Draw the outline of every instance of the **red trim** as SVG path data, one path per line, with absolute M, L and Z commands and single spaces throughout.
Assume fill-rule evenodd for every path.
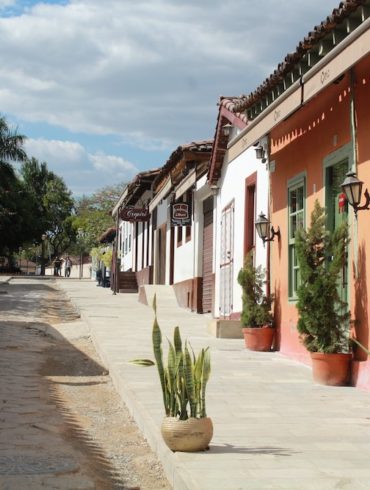
M 227 140 L 224 139 L 223 144 L 221 144 L 222 130 L 223 125 L 227 123 L 231 123 L 232 124 L 240 129 L 244 129 L 247 125 L 233 113 L 224 107 L 222 105 L 219 110 L 215 134 L 215 137 L 210 160 L 210 164 L 208 173 L 207 180 L 211 183 L 218 180 L 218 167 L 217 163 L 218 159 L 217 156 L 218 150 L 226 150 L 227 144 Z M 220 165 L 222 166 L 223 161 Z
M 234 126 L 242 130 L 243 129 L 247 126 L 245 123 L 234 114 L 224 107 L 222 106 L 220 110 L 220 115 L 224 117 Z
M 251 250 L 255 248 L 255 231 L 254 227 L 255 221 L 255 206 L 257 183 L 257 172 L 255 172 L 249 176 L 245 180 L 245 203 L 244 226 L 244 256 Z

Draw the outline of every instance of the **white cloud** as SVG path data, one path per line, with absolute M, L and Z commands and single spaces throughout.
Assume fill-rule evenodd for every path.
M 17 0 L 0 0 L 0 10 L 5 8 L 8 7 L 15 5 Z
M 43 139 L 26 139 L 25 144 L 25 148 L 28 155 L 33 156 L 41 161 L 46 161 L 55 170 L 61 170 L 65 168 L 69 168 L 83 165 L 90 158 L 83 146 L 78 143 L 70 141 L 49 140 Z
M 25 143 L 25 149 L 29 157 L 33 156 L 41 162 L 44 161 L 48 164 L 48 168 L 64 179 L 68 187 L 76 194 L 88 194 L 99 188 L 109 185 L 121 182 L 129 182 L 139 171 L 134 164 L 118 156 L 110 155 L 100 152 L 92 154 L 87 151 L 81 144 L 71 141 L 48 140 L 42 139 L 27 139 Z
M 89 159 L 97 170 L 101 170 L 108 171 L 112 173 L 118 172 L 119 173 L 126 172 L 135 173 L 139 170 L 130 162 L 120 157 L 115 156 L 111 155 L 106 155 L 101 152 L 94 155 L 89 155 Z
M 0 106 L 3 111 L 29 121 L 47 122 L 77 132 L 118 135 L 124 141 L 130 140 L 142 147 L 172 147 L 185 141 L 213 136 L 218 95 L 237 95 L 251 92 L 298 43 L 312 27 L 326 17 L 337 4 L 337 0 L 298 2 L 287 0 L 265 0 L 263 4 L 241 0 L 205 0 L 201 2 L 193 0 L 129 0 L 72 0 L 66 5 L 40 3 L 17 16 L 0 18 L 0 36 L 2 43 Z M 10 5 L 10 0 L 0 0 L 0 6 Z

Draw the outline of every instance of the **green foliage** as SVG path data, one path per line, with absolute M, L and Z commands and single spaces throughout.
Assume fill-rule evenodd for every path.
M 211 366 L 209 348 L 201 349 L 200 353 L 196 357 L 190 345 L 186 342 L 183 348 L 179 327 L 175 327 L 173 337 L 173 343 L 168 339 L 168 347 L 167 364 L 165 365 L 163 360 L 162 337 L 162 333 L 157 320 L 156 307 L 156 297 L 154 297 L 153 306 L 155 316 L 153 324 L 152 335 L 153 349 L 161 385 L 164 406 L 166 415 L 184 420 L 188 419 L 189 417 L 200 418 L 206 417 L 206 388 L 211 372 Z M 151 361 L 147 359 L 136 359 L 130 362 L 141 365 L 151 365 Z
M 10 128 L 4 117 L 0 117 L 0 255 L 9 255 L 21 245 L 23 241 L 23 235 L 29 232 L 31 219 L 27 202 L 25 198 L 25 190 L 18 178 L 10 161 L 22 161 L 26 158 L 26 154 L 23 149 L 23 145 L 25 137 L 17 134 L 17 131 Z
M 340 275 L 346 262 L 346 256 L 349 240 L 347 223 L 343 222 L 333 233 L 327 232 L 325 224 L 326 220 L 325 211 L 316 200 L 312 214 L 310 227 L 307 231 L 301 228 L 297 230 L 295 244 L 300 273 L 300 284 L 297 291 L 297 308 L 300 316 L 297 327 L 303 342 L 308 351 L 329 353 L 348 352 L 349 346 L 349 324 L 350 314 L 347 303 L 341 300 L 338 290 Z
M 75 230 L 80 229 L 84 231 L 87 250 L 92 248 L 98 246 L 98 238 L 110 227 L 115 226 L 115 222 L 112 216 L 112 210 L 119 199 L 126 184 L 122 183 L 112 186 L 108 186 L 99 190 L 90 196 L 83 196 L 75 201 L 76 214 L 74 218 L 74 226 Z
M 254 267 L 253 262 L 253 257 L 250 252 L 245 258 L 244 266 L 239 272 L 237 279 L 243 290 L 242 299 L 243 304 L 241 317 L 242 325 L 246 327 L 257 328 L 266 325 L 272 325 L 272 319 L 271 307 L 273 300 L 273 296 L 266 296 L 263 289 L 265 276 L 265 272 L 261 266 Z
M 102 260 L 105 266 L 105 267 L 110 269 L 112 265 L 112 250 L 107 250 L 102 256 Z
M 62 178 L 48 170 L 46 162 L 39 162 L 36 158 L 27 159 L 22 165 L 21 172 L 21 176 L 24 187 L 26 190 L 28 205 L 33 217 L 33 228 L 31 236 L 27 238 L 39 242 L 43 232 L 47 234 L 52 253 L 55 256 L 61 255 L 75 238 L 75 232 L 72 225 L 73 200 L 70 192 L 66 186 Z

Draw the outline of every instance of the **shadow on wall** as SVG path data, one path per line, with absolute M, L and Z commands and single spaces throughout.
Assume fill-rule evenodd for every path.
M 368 319 L 368 297 L 367 290 L 366 267 L 366 253 L 364 243 L 359 248 L 357 265 L 358 263 L 357 272 L 357 276 L 356 274 L 355 267 L 353 267 L 353 273 L 355 289 L 355 305 L 354 314 L 355 322 L 353 326 L 355 337 L 364 347 L 368 348 L 369 336 Z M 355 359 L 361 361 L 366 361 L 368 357 L 367 353 L 360 348 L 358 346 L 355 351 Z
M 280 350 L 281 340 L 281 316 L 280 291 L 280 283 L 277 283 L 279 284 L 275 287 L 274 296 L 274 305 L 273 312 L 275 331 L 275 335 L 274 339 L 273 350 L 278 351 Z

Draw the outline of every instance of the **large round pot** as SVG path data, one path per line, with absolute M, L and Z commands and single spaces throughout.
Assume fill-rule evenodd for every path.
M 249 327 L 245 327 L 242 329 L 244 337 L 245 343 L 246 348 L 250 350 L 257 351 L 269 351 L 271 350 L 274 334 L 274 328 L 269 326 L 263 326 L 255 328 Z
M 213 427 L 212 420 L 208 417 L 198 419 L 196 418 L 190 418 L 186 420 L 180 420 L 175 417 L 165 417 L 162 423 L 161 430 L 163 438 L 166 444 L 172 451 L 193 452 L 206 450 L 208 447 L 213 435 Z
M 318 383 L 333 386 L 344 386 L 348 384 L 350 375 L 350 366 L 352 358 L 352 353 L 329 353 L 311 352 L 313 380 Z

